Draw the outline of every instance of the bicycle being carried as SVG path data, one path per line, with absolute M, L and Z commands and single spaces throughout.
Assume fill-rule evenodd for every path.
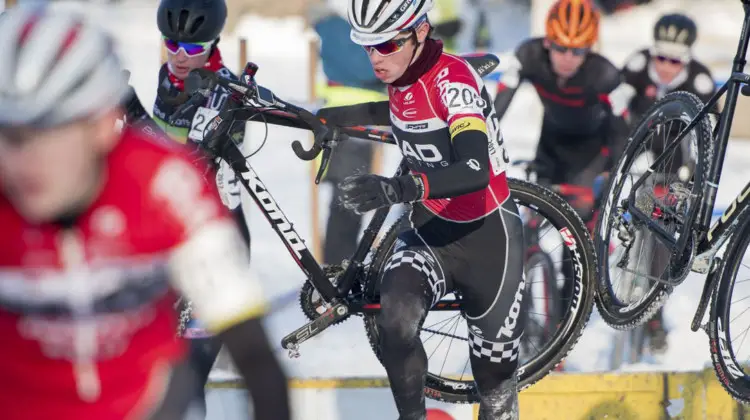
M 750 329 L 729 325 L 750 308 L 746 299 L 736 296 L 734 288 L 743 282 L 736 279 L 745 249 L 750 245 L 750 212 L 747 205 L 750 188 L 749 182 L 717 222 L 710 225 L 737 98 L 743 84 L 750 83 L 750 75 L 743 73 L 750 34 L 750 0 L 741 0 L 744 8 L 744 20 L 730 78 L 705 105 L 695 96 L 686 92 L 676 92 L 666 95 L 647 112 L 634 130 L 607 188 L 607 198 L 596 230 L 595 239 L 601 274 L 597 289 L 596 305 L 604 321 L 617 329 L 630 329 L 647 321 L 663 304 L 672 290 L 686 278 L 690 271 L 707 275 L 691 327 L 693 331 L 703 328 L 708 333 L 713 366 L 722 385 L 734 398 L 750 403 L 750 379 L 736 357 Z M 623 273 L 632 273 L 631 260 L 640 256 L 633 244 L 640 235 L 654 238 L 651 268 L 659 267 L 650 273 L 634 273 L 649 281 L 650 286 L 638 300 L 629 303 L 617 295 L 618 288 L 615 282 Z M 724 107 L 713 129 L 709 113 L 726 92 Z M 701 324 L 710 301 L 711 305 L 707 324 Z M 750 97 L 750 88 L 743 86 L 742 94 Z M 610 255 L 610 245 L 621 250 Z M 733 341 L 731 331 L 740 332 Z M 730 315 L 731 309 L 737 309 L 736 317 Z
M 398 233 L 408 226 L 404 215 L 377 239 L 390 210 L 386 208 L 375 211 L 353 256 L 339 265 L 322 267 L 316 260 L 233 139 L 243 136 L 245 122 L 249 120 L 313 130 L 314 134 L 331 128 L 323 121 L 306 110 L 279 99 L 269 90 L 256 84 L 253 76 L 258 67 L 249 62 L 239 83 L 202 70 L 194 70 L 185 82 L 186 91 L 191 93 L 190 98 L 176 114 L 176 118 L 194 104 L 202 103 L 203 97 L 217 82 L 233 93 L 222 111 L 217 115 L 200 108 L 195 116 L 203 115 L 201 147 L 230 164 L 244 187 L 263 213 L 307 278 L 301 290 L 300 299 L 301 307 L 310 322 L 283 338 L 282 345 L 294 357 L 299 356 L 299 345 L 352 315 L 362 316 L 369 341 L 375 354 L 379 355 L 379 331 L 375 318 L 380 309 L 378 290 L 385 262 L 395 244 Z M 566 356 L 580 336 L 593 308 L 593 285 L 596 265 L 593 245 L 580 218 L 559 196 L 541 187 L 518 180 L 508 180 L 512 196 L 520 207 L 530 208 L 545 218 L 574 257 L 575 269 L 570 303 L 557 329 L 542 346 L 522 346 L 519 374 L 519 390 L 527 387 L 545 376 Z M 433 356 L 436 351 L 430 352 L 431 343 L 440 345 L 446 338 L 464 341 L 465 358 L 449 357 L 450 345 L 441 364 L 430 361 L 425 393 L 427 397 L 455 403 L 478 402 L 478 396 L 474 382 L 466 373 L 469 347 L 467 329 L 461 313 L 461 297 L 453 292 L 433 306 L 422 329 L 422 338 L 429 356 Z M 328 164 L 335 142 L 314 143 L 310 150 L 305 150 L 296 140 L 291 147 L 299 158 L 310 161 L 323 152 L 316 184 Z M 396 145 L 392 133 L 361 127 L 341 128 L 336 141 L 344 141 L 350 136 Z M 497 57 L 488 55 L 467 58 L 477 70 L 485 74 L 497 66 Z M 399 175 L 407 170 L 403 159 L 398 169 Z M 429 340 L 434 336 L 440 337 L 438 344 Z

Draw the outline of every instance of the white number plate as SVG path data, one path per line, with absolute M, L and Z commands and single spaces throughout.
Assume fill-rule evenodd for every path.
M 204 139 L 204 132 L 209 123 L 220 113 L 216 110 L 203 107 L 199 107 L 194 116 L 191 124 L 191 128 L 188 135 L 188 138 L 196 142 L 202 142 Z

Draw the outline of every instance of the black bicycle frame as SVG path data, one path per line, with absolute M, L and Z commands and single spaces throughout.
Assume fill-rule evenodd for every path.
M 684 129 L 664 149 L 649 168 L 650 174 L 669 157 L 680 144 L 683 139 L 702 119 L 706 118 L 723 94 L 727 94 L 716 131 L 714 150 L 707 178 L 704 182 L 703 190 L 704 198 L 701 202 L 701 206 L 697 211 L 691 211 L 689 219 L 685 221 L 685 226 L 695 226 L 690 229 L 698 232 L 697 254 L 703 253 L 722 241 L 747 207 L 746 199 L 750 191 L 750 182 L 746 185 L 742 192 L 732 203 L 721 218 L 709 229 L 711 221 L 731 127 L 737 100 L 741 85 L 750 83 L 750 75 L 744 73 L 745 58 L 750 40 L 750 7 L 747 0 L 743 0 L 744 18 L 741 34 L 730 77 L 718 90 Z M 634 195 L 636 190 L 644 184 L 649 175 L 643 175 L 633 186 L 628 202 L 628 210 L 634 217 L 647 224 L 650 230 L 657 234 L 663 242 L 680 251 L 687 245 L 690 235 L 684 233 L 676 242 L 672 235 L 650 219 L 650 217 L 636 208 Z M 746 87 L 742 94 L 750 95 L 750 89 Z
M 292 223 L 291 223 L 258 175 L 233 142 L 230 146 L 224 147 L 220 157 L 229 163 L 243 186 L 261 211 L 301 269 L 326 302 L 332 302 L 345 297 L 354 285 L 357 273 L 387 217 L 390 208 L 377 209 L 365 230 L 362 238 L 346 269 L 339 279 L 338 284 L 334 285 L 326 276 L 321 266 L 312 254 Z M 350 135 L 382 143 L 395 144 L 395 139 L 389 134 L 376 129 L 358 128 L 342 129 L 342 131 Z M 408 170 L 405 160 L 402 159 L 396 175 L 404 173 Z M 362 308 L 351 308 L 355 311 L 364 309 Z

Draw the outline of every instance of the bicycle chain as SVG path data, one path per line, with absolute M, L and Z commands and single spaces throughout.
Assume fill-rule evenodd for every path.
M 435 334 L 448 337 L 453 338 L 459 339 L 464 341 L 468 341 L 468 339 L 463 337 L 456 336 L 451 334 L 445 333 L 427 328 L 422 328 L 422 331 L 426 331 Z

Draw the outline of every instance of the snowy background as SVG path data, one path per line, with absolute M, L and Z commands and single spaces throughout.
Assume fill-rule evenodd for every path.
M 696 51 L 698 57 L 709 64 L 718 80 L 728 74 L 742 23 L 741 2 L 736 0 L 688 1 L 655 0 L 654 4 L 603 19 L 600 51 L 619 66 L 631 52 L 648 45 L 651 39 L 652 26 L 659 14 L 673 10 L 684 10 L 698 21 L 699 35 Z M 241 21 L 235 34 L 224 35 L 220 45 L 226 65 L 238 72 L 238 35 L 248 40 L 248 58 L 260 65 L 257 80 L 281 97 L 302 102 L 308 101 L 308 60 L 309 42 L 316 35 L 306 30 L 302 19 L 266 20 L 247 16 Z M 360 320 L 352 319 L 303 344 L 300 359 L 288 359 L 278 344 L 283 336 L 303 324 L 305 320 L 295 300 L 270 315 L 266 322 L 273 342 L 290 375 L 298 377 L 382 376 L 384 371 L 370 350 Z M 155 20 L 156 1 L 125 0 L 113 8 L 96 2 L 86 4 L 85 9 L 92 19 L 115 34 L 125 66 L 132 72 L 131 81 L 143 102 L 149 109 L 155 97 L 160 59 L 160 39 Z M 250 161 L 303 237 L 311 238 L 311 188 L 309 163 L 297 160 L 290 148 L 291 140 L 308 138 L 305 132 L 292 129 L 272 128 L 266 146 Z M 709 363 L 708 339 L 704 332 L 691 333 L 689 324 L 701 290 L 703 278 L 692 274 L 673 294 L 665 308 L 666 326 L 670 331 L 668 352 L 662 361 L 624 368 L 655 370 L 698 370 Z M 265 221 L 252 206 L 246 206 L 253 240 L 252 268 L 255 275 L 264 282 L 269 299 L 286 298 L 301 285 L 303 275 Z M 541 109 L 533 91 L 527 87 L 518 94 L 502 123 L 511 159 L 532 158 L 540 126 Z M 595 312 L 583 337 L 567 360 L 566 369 L 576 371 L 607 371 L 615 331 L 606 326 Z M 723 208 L 732 200 L 750 178 L 750 142 L 735 138 L 730 142 L 717 204 Z M 326 185 L 320 187 L 320 223 L 324 225 L 329 194 Z M 388 148 L 385 152 L 385 169 L 395 168 L 399 155 L 397 150 Z M 81 7 L 74 4 L 66 4 L 62 7 Z

